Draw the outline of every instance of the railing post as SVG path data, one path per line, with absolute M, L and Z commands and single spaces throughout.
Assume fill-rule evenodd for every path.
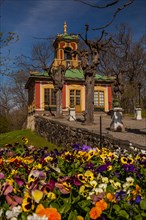
M 100 149 L 102 146 L 102 116 L 100 114 Z

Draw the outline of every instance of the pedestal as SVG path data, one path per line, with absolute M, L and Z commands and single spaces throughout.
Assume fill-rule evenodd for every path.
M 142 120 L 142 113 L 141 115 L 142 109 L 138 107 L 139 108 L 135 108 L 135 119 L 138 120 Z
M 75 121 L 76 119 L 75 108 L 70 108 L 69 111 L 69 121 Z
M 124 131 L 124 126 L 122 120 L 122 115 L 123 109 L 119 107 L 115 107 L 113 110 L 112 120 L 110 126 L 110 130 L 111 130 L 119 132 Z

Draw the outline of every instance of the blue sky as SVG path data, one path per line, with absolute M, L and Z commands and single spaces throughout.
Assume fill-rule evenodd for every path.
M 68 33 L 82 33 L 84 30 L 84 26 L 87 22 L 91 28 L 94 28 L 103 25 L 112 18 L 114 8 L 103 9 L 105 10 L 93 8 L 76 1 L 72 0 L 2 0 L 1 9 L 0 31 L 6 34 L 9 31 L 17 33 L 19 36 L 19 41 L 9 47 L 12 57 L 17 56 L 21 54 L 30 55 L 31 49 L 33 44 L 37 41 L 34 37 L 46 38 L 49 37 L 55 37 L 59 33 L 63 33 L 63 24 L 66 20 L 68 27 Z M 107 30 L 110 33 L 116 31 L 115 26 L 121 23 L 126 23 L 132 28 L 133 34 L 135 40 L 139 39 L 143 34 L 146 34 L 146 0 L 136 0 L 133 4 L 122 11 L 118 15 L 116 19 L 113 23 Z M 99 36 L 100 32 L 90 31 L 90 38 L 94 38 Z M 110 1 L 104 0 L 86 0 L 86 1 L 102 3 Z M 126 0 L 121 0 L 124 2 Z

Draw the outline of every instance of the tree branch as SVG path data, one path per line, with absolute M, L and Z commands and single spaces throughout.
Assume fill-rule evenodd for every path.
M 74 0 L 80 2 L 89 6 L 100 9 L 106 8 L 114 5 L 118 3 L 119 1 L 120 0 L 115 0 L 110 3 L 107 4 L 102 6 L 98 5 L 94 5 L 86 2 L 82 0 Z
M 110 22 L 109 22 L 103 26 L 98 28 L 93 28 L 92 30 L 96 31 L 94 30 L 100 30 L 105 28 L 111 25 L 115 19 L 118 13 L 125 8 L 134 2 L 134 0 L 130 0 L 128 1 L 116 10 L 115 13 L 114 13 L 112 18 Z

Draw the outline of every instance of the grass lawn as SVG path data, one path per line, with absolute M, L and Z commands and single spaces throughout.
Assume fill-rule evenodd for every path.
M 36 133 L 31 131 L 31 130 L 26 129 L 24 130 L 18 130 L 6 133 L 0 134 L 0 147 L 2 147 L 6 144 L 13 144 L 17 142 L 20 142 L 18 143 L 23 144 L 22 139 L 22 137 L 27 137 L 28 139 L 29 140 L 27 145 L 32 145 L 36 147 L 43 147 L 48 146 L 50 150 L 53 150 L 56 146 L 50 143 L 42 137 L 38 136 Z

